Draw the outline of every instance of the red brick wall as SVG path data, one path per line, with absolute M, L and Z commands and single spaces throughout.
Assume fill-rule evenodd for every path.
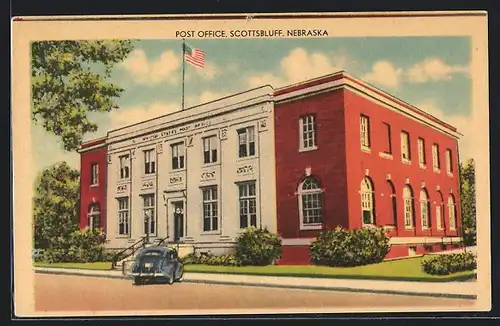
M 81 176 L 80 187 L 81 198 L 80 219 L 80 229 L 87 227 L 87 215 L 90 205 L 94 202 L 98 204 L 101 212 L 100 222 L 101 228 L 106 229 L 106 170 L 107 166 L 106 161 L 106 156 L 107 152 L 106 147 L 103 147 L 86 152 L 81 153 L 81 159 L 80 172 Z M 99 184 L 96 186 L 91 186 L 91 166 L 95 163 L 99 164 Z
M 358 228 L 362 226 L 360 185 L 367 169 L 374 185 L 375 219 L 377 225 L 389 225 L 393 223 L 391 191 L 386 178 L 387 173 L 391 175 L 391 180 L 395 188 L 397 217 L 397 230 L 391 235 L 406 236 L 457 236 L 457 231 L 449 231 L 447 199 L 451 188 L 455 197 L 457 216 L 457 230 L 460 230 L 460 211 L 457 149 L 457 143 L 455 139 L 436 130 L 401 115 L 370 100 L 364 98 L 346 89 L 344 94 L 347 152 L 347 178 L 348 192 L 349 228 Z M 414 203 L 415 229 L 410 231 L 404 229 L 404 218 L 402 192 L 405 185 L 405 178 L 409 178 L 413 191 Z M 429 231 L 421 231 L 420 206 L 419 198 L 422 180 L 429 194 L 431 205 L 430 209 L 431 227 Z M 367 115 L 370 119 L 371 154 L 361 151 L 360 140 L 360 114 Z M 435 217 L 435 202 L 440 202 L 436 188 L 439 184 L 444 200 L 444 212 L 445 231 L 437 231 Z M 411 165 L 403 164 L 401 160 L 400 130 L 406 130 L 410 135 Z M 387 135 L 383 122 L 391 124 L 392 152 L 393 159 L 381 158 L 379 152 L 385 151 Z M 418 162 L 417 137 L 422 137 L 425 141 L 426 161 L 427 169 L 420 169 Z M 432 155 L 431 148 L 433 143 L 439 143 L 441 166 L 440 174 L 432 171 Z M 446 170 L 445 151 L 448 147 L 452 152 L 453 176 L 448 176 Z
M 282 237 L 287 238 L 307 237 L 316 236 L 319 231 L 300 231 L 298 204 L 296 193 L 299 184 L 305 176 L 305 167 L 311 166 L 312 174 L 322 182 L 322 186 L 325 190 L 323 198 L 323 217 L 327 228 L 333 228 L 338 225 L 347 225 L 347 200 L 345 175 L 346 175 L 344 118 L 342 89 L 315 96 L 275 105 L 275 137 L 277 200 L 277 219 L 278 231 Z M 316 137 L 318 149 L 299 153 L 299 120 L 302 115 L 316 114 Z
M 282 251 L 281 258 L 277 261 L 277 265 L 311 265 L 310 250 L 309 246 L 283 246 Z

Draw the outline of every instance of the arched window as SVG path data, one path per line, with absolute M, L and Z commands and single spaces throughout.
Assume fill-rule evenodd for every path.
M 420 196 L 419 201 L 420 199 L 420 203 L 421 221 L 422 229 L 425 230 L 430 228 L 430 213 L 429 206 L 430 208 L 429 198 L 426 190 L 423 188 L 420 192 Z
M 393 225 L 396 226 L 397 226 L 397 204 L 395 188 L 393 183 L 389 180 L 387 180 L 388 186 L 389 186 L 390 196 L 390 206 L 392 210 L 393 221 Z
M 411 187 L 407 185 L 408 186 L 405 186 L 403 190 L 404 212 L 404 218 L 405 228 L 410 229 L 414 227 L 414 223 L 413 222 L 414 218 L 413 213 L 413 195 Z
M 448 198 L 448 210 L 449 222 L 449 226 L 450 230 L 455 230 L 456 228 L 456 209 L 455 200 L 452 194 L 450 194 Z
M 364 177 L 361 183 L 360 195 L 361 193 L 361 206 L 362 212 L 363 224 L 375 224 L 374 217 L 374 210 L 373 189 L 373 185 L 371 181 L 368 177 Z
M 298 194 L 300 218 L 300 224 L 302 229 L 316 229 L 321 228 L 323 220 L 322 213 L 322 190 L 320 182 L 316 179 L 312 177 L 308 177 L 298 186 Z
M 88 227 L 93 229 L 97 229 L 101 227 L 100 222 L 100 214 L 99 205 L 97 204 L 91 204 L 89 207 L 87 218 L 87 225 Z
M 444 205 L 442 192 L 438 190 L 437 193 L 437 200 L 435 210 L 436 214 L 436 224 L 437 230 L 443 230 L 445 226 L 444 219 L 443 221 L 444 213 Z

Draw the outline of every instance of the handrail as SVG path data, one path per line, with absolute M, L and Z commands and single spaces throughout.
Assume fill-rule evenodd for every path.
M 115 268 L 118 261 L 119 260 L 126 258 L 134 254 L 141 246 L 144 247 L 145 245 L 146 237 L 142 237 L 141 239 L 134 243 L 130 246 L 122 250 L 114 255 L 112 259 L 112 268 Z M 120 256 L 128 250 L 132 250 L 132 252 L 128 255 L 124 256 L 123 258 L 119 259 Z M 142 245 L 138 248 L 134 248 L 138 245 Z

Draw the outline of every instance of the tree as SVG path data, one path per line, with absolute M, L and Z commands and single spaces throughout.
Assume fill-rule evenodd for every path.
M 124 90 L 115 84 L 105 81 L 111 77 L 111 72 L 114 65 L 124 60 L 133 49 L 131 41 L 125 40 L 109 40 L 105 41 L 38 41 L 32 43 L 31 63 L 32 75 L 32 120 L 36 123 L 41 122 L 45 130 L 61 137 L 65 150 L 70 151 L 77 149 L 82 140 L 84 134 L 97 131 L 97 125 L 88 120 L 88 112 L 109 112 L 117 107 L 116 100 Z
M 461 162 L 460 167 L 461 197 L 461 203 L 462 225 L 464 241 L 466 245 L 476 245 L 476 203 L 475 180 L 475 164 L 473 159 L 469 159 L 464 166 Z
M 71 168 L 65 161 L 54 165 L 46 169 L 38 176 L 36 185 L 33 209 L 34 213 L 34 240 L 35 248 L 41 248 L 45 249 L 53 247 L 61 247 L 67 240 L 72 232 L 78 229 L 77 221 L 79 205 L 79 172 Z

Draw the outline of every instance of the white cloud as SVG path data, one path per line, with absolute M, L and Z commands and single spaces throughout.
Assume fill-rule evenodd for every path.
M 467 131 L 471 129 L 472 121 L 473 117 L 465 115 L 459 114 L 453 115 L 449 114 L 445 114 L 443 110 L 438 107 L 433 100 L 423 100 L 419 105 L 415 105 L 419 108 L 439 119 L 457 128 L 457 131 L 463 135 L 459 140 L 460 158 L 461 161 L 464 161 L 470 158 L 475 158 L 475 151 L 474 144 L 478 144 L 477 143 L 474 137 L 474 133 L 470 133 Z
M 215 92 L 207 90 L 208 91 L 204 91 L 200 94 L 192 96 L 187 97 L 186 100 L 186 107 L 190 107 L 209 102 L 231 95 L 231 93 L 221 92 Z
M 407 81 L 414 83 L 424 83 L 430 81 L 436 81 L 447 80 L 451 79 L 453 74 L 466 74 L 469 72 L 469 68 L 467 66 L 453 65 L 448 64 L 440 58 L 428 58 L 421 62 L 416 64 L 407 70 Z
M 110 124 L 110 130 L 122 127 L 139 122 L 175 112 L 180 110 L 181 106 L 178 104 L 167 102 L 156 101 L 147 104 L 131 107 L 126 107 L 111 111 L 109 114 Z
M 384 86 L 392 88 L 397 88 L 400 82 L 400 78 L 404 71 L 400 68 L 396 68 L 392 63 L 388 61 L 383 60 L 377 62 L 372 66 L 372 70 L 368 73 L 361 77 L 363 80 Z
M 325 75 L 344 69 L 348 59 L 345 54 L 326 54 L 318 52 L 310 53 L 302 48 L 295 48 L 284 58 L 280 61 L 280 69 L 277 74 L 267 73 L 263 73 L 251 75 L 247 78 L 247 82 L 250 87 L 257 87 L 266 84 L 270 84 L 276 88 Z
M 162 82 L 175 83 L 180 79 L 179 69 L 181 65 L 181 61 L 178 56 L 171 50 L 164 51 L 156 60 L 150 61 L 147 57 L 143 49 L 136 49 L 121 64 L 131 75 L 135 83 L 142 84 L 157 84 Z

